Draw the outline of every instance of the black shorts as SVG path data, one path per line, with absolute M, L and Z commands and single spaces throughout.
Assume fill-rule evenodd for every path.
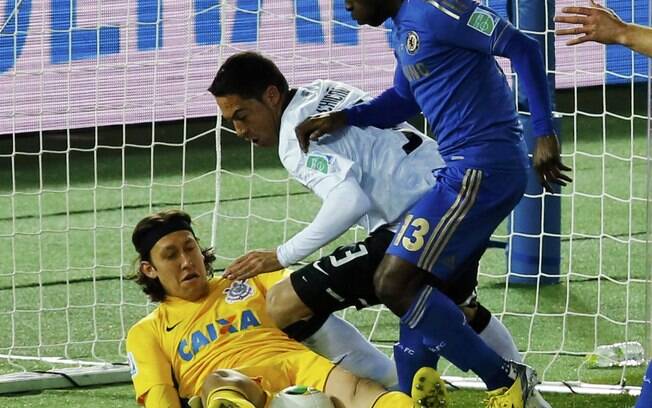
M 290 275 L 291 282 L 296 293 L 306 306 L 316 315 L 328 314 L 354 305 L 358 309 L 379 304 L 379 300 L 375 294 L 373 276 L 394 236 L 392 231 L 382 228 L 373 232 L 364 240 L 351 245 L 339 247 L 329 255 L 303 267 Z M 476 288 L 479 256 L 463 265 L 465 272 L 457 275 L 458 279 L 447 284 L 431 280 L 427 282 L 438 288 L 457 304 L 475 303 L 475 289 Z M 432 275 L 426 273 L 426 279 L 431 279 Z

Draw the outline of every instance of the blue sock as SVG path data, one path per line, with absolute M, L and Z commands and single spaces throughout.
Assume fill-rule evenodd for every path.
M 423 336 L 419 333 L 409 328 L 401 322 L 400 327 L 399 341 L 394 346 L 394 356 L 398 377 L 399 388 L 398 390 L 410 395 L 413 378 L 417 371 L 422 367 L 427 366 L 436 368 L 440 356 L 423 344 Z
M 401 318 L 401 322 L 422 335 L 425 344 L 437 352 L 463 371 L 471 370 L 483 380 L 489 391 L 502 387 L 510 387 L 514 381 L 509 375 L 509 363 L 492 350 L 486 344 L 468 324 L 462 311 L 449 298 L 434 287 L 426 286 L 419 294 L 407 312 Z
M 634 408 L 647 408 L 652 407 L 652 361 L 650 361 L 646 373 L 644 377 L 640 396 Z

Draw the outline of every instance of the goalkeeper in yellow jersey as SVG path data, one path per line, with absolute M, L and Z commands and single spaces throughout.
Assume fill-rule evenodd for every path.
M 205 408 L 262 408 L 268 406 L 274 394 L 291 385 L 302 385 L 313 387 L 331 397 L 335 407 L 443 407 L 436 401 L 438 377 L 429 371 L 421 375 L 415 397 L 418 403 L 413 403 L 411 398 L 400 392 L 388 392 L 379 383 L 357 377 L 291 339 L 274 326 L 265 309 L 267 290 L 284 276 L 285 271 L 279 271 L 242 281 L 210 278 L 214 257 L 210 251 L 201 248 L 191 226 L 191 217 L 182 211 L 170 210 L 151 215 L 139 221 L 132 235 L 132 241 L 139 255 L 137 281 L 152 300 L 161 303 L 155 310 L 132 327 L 127 335 L 127 350 L 137 401 L 147 407 L 182 407 L 183 400 L 199 395 Z

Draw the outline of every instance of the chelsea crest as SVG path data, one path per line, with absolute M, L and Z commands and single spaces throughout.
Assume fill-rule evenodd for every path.
M 411 55 L 415 54 L 419 47 L 419 38 L 418 34 L 414 31 L 410 31 L 407 35 L 405 46 L 407 53 Z
M 224 292 L 226 295 L 225 301 L 230 304 L 242 301 L 250 297 L 254 294 L 254 289 L 245 281 L 234 281 L 230 286 L 230 287 L 225 289 Z

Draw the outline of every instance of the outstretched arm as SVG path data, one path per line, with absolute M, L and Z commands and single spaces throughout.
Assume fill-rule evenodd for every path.
M 618 44 L 623 45 L 635 51 L 648 56 L 652 56 L 652 28 L 634 24 L 624 23 L 613 11 L 591 0 L 591 7 L 564 7 L 561 12 L 568 14 L 555 16 L 555 21 L 561 23 L 577 24 L 575 27 L 555 30 L 557 35 L 583 35 L 572 38 L 566 44 L 570 46 L 590 41 L 606 44 Z
M 322 205 L 318 213 L 310 224 L 284 244 L 277 248 L 277 253 L 280 263 L 286 267 L 306 257 L 338 237 L 350 228 L 365 214 L 369 211 L 372 205 L 369 199 L 356 180 L 352 177 L 347 177 L 330 191 L 323 201 Z
M 361 217 L 370 210 L 371 204 L 369 199 L 353 177 L 347 177 L 331 190 L 325 198 L 319 211 L 314 220 L 305 228 L 285 243 L 278 247 L 276 251 L 252 251 L 234 261 L 226 270 L 224 276 L 230 279 L 246 279 L 262 273 L 278 270 L 297 262 L 319 249 L 338 237 L 353 225 Z

